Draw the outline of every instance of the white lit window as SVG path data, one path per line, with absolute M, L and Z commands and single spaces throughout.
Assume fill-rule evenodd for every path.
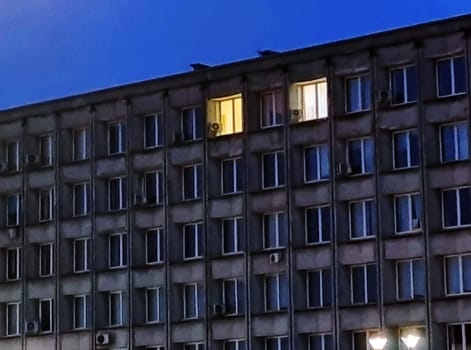
M 243 187 L 243 177 L 242 158 L 232 158 L 230 159 L 226 159 L 222 161 L 221 165 L 222 181 L 222 194 L 229 194 L 236 193 L 242 191 Z
M 278 187 L 285 185 L 285 162 L 284 153 L 280 151 L 276 152 L 263 154 L 262 160 L 263 164 L 263 188 L 266 189 Z
M 163 193 L 164 189 L 163 176 L 163 171 L 157 171 L 155 172 L 150 172 L 146 173 L 144 177 L 145 199 L 147 204 L 159 204 L 163 202 Z
M 21 220 L 21 194 L 11 194 L 7 196 L 7 226 L 16 226 L 20 224 Z
M 162 320 L 161 314 L 163 313 L 161 302 L 161 289 L 158 287 L 151 288 L 146 288 L 146 323 L 156 323 Z
M 39 221 L 47 221 L 52 220 L 53 216 L 54 191 L 54 189 L 47 189 L 45 190 L 41 190 L 39 193 Z
M 15 336 L 20 334 L 20 302 L 13 302 L 11 303 L 7 303 L 6 306 L 6 336 Z
M 44 135 L 39 137 L 39 144 L 40 162 L 41 166 L 48 166 L 52 165 L 53 160 L 52 143 L 52 136 L 50 135 Z
M 108 155 L 112 155 L 124 153 L 126 150 L 126 125 L 124 121 L 120 121 L 118 122 L 110 123 L 108 126 Z
M 53 332 L 52 331 L 54 326 L 53 315 L 53 300 L 51 299 L 40 299 L 39 302 L 39 329 L 41 333 Z
M 210 124 L 209 127 L 210 136 L 218 136 L 232 134 L 242 132 L 243 118 L 242 103 L 242 99 L 241 94 L 208 101 L 208 112 Z
M 283 310 L 287 309 L 288 305 L 288 282 L 286 273 L 279 273 L 281 274 L 267 275 L 264 278 L 265 311 L 276 311 Z
M 444 190 L 442 192 L 442 213 L 443 227 L 446 228 L 457 227 L 471 225 L 471 187 L 463 187 L 461 188 L 456 188 Z
M 330 206 L 321 206 L 319 207 L 305 208 L 305 222 L 306 244 L 313 244 L 327 242 L 331 241 L 331 237 Z
M 326 179 L 328 179 L 330 170 L 330 166 L 328 146 L 324 144 L 325 145 L 310 146 L 304 148 L 304 179 L 306 183 L 314 182 Z
M 203 235 L 202 228 L 202 223 L 194 223 L 188 224 L 183 226 L 183 256 L 185 260 L 190 259 L 200 258 L 202 255 L 202 233 Z
M 195 165 L 187 166 L 183 168 L 183 200 L 196 199 L 201 198 L 202 194 L 202 171 L 200 163 Z
M 183 137 L 183 141 L 193 141 L 201 139 L 202 135 L 202 115 L 200 107 L 193 107 L 191 108 L 184 108 L 181 112 L 182 129 Z
M 393 105 L 403 104 L 416 101 L 417 87 L 417 71 L 415 65 L 391 69 L 390 74 L 390 79 L 391 101 Z
M 89 128 L 85 127 L 84 128 L 80 128 L 76 129 L 73 130 L 73 159 L 74 161 L 78 161 L 88 159 L 88 145 L 87 147 L 88 139 L 88 129 Z
M 351 113 L 369 110 L 371 107 L 371 86 L 370 79 L 368 75 L 359 75 L 361 76 L 351 77 L 346 79 L 346 112 Z
M 163 261 L 163 250 L 164 246 L 163 237 L 163 228 L 156 228 L 147 231 L 145 236 L 146 244 L 146 264 L 152 264 L 159 263 Z
M 468 254 L 464 255 L 458 255 L 445 257 L 444 262 L 445 260 L 446 291 L 446 295 L 465 294 L 471 292 L 471 255 Z
M 441 159 L 442 163 L 454 161 L 465 160 L 469 159 L 469 142 L 468 123 L 460 123 L 456 124 L 450 124 L 441 126 L 440 130 L 441 152 Z
M 223 350 L 246 350 L 246 341 L 242 339 L 239 339 L 235 340 L 228 340 L 224 341 L 223 346 Z
M 120 177 L 114 178 L 109 180 L 108 184 L 108 188 L 109 198 L 108 196 L 109 204 L 109 211 L 115 211 L 125 209 L 127 208 L 127 177 Z
M 90 240 L 87 238 L 82 238 L 74 240 L 74 253 L 73 251 L 74 257 L 74 272 L 77 273 L 89 271 L 89 260 Z
M 332 350 L 334 349 L 333 344 L 333 337 L 331 333 L 326 333 L 322 334 L 315 334 L 309 335 L 308 339 L 308 343 L 309 345 L 308 350 Z
M 236 217 L 234 218 L 227 218 L 222 220 L 222 234 L 223 232 L 222 246 L 223 254 L 230 254 L 239 252 L 241 249 L 240 242 L 244 231 L 243 224 L 243 217 Z
M 199 311 L 198 304 L 198 289 L 196 283 L 191 283 L 183 285 L 184 303 L 184 319 L 194 319 L 198 318 Z
M 420 230 L 422 225 L 421 223 L 422 211 L 422 200 L 420 194 L 408 194 L 404 195 L 395 196 L 394 201 L 395 207 L 395 221 L 396 233 L 400 233 L 413 231 Z
M 403 300 L 421 298 L 425 297 L 425 274 L 424 261 L 420 259 L 413 259 L 409 260 L 398 261 L 396 265 L 397 285 L 397 296 L 398 300 Z
M 226 315 L 236 315 L 240 313 L 243 307 L 243 285 L 240 279 L 227 279 L 223 281 L 223 303 L 225 306 Z
M 275 90 L 266 92 L 261 95 L 261 128 L 267 128 L 282 125 L 284 112 L 283 107 L 283 95 L 281 90 Z
M 377 287 L 376 268 L 376 264 L 364 264 L 366 265 L 351 266 L 351 300 L 352 304 L 358 304 L 377 303 Z
M 121 291 L 112 291 L 114 292 L 109 292 L 108 297 L 108 322 L 109 326 L 119 326 L 123 324 L 123 296 Z
M 403 339 L 407 337 L 412 334 L 419 337 L 418 341 L 413 350 L 428 350 L 429 348 L 427 342 L 427 337 L 425 327 L 417 327 L 399 327 L 399 337 L 398 341 L 399 345 L 399 350 L 411 350 L 411 348 L 407 346 Z
M 154 114 L 146 116 L 144 121 L 145 125 L 144 140 L 144 146 L 146 149 L 155 147 L 162 146 L 163 138 L 162 113 Z
M 283 212 L 279 212 L 275 213 L 263 214 L 263 222 L 264 244 L 264 249 L 277 248 L 286 246 L 287 242 L 287 235 L 286 214 Z
M 73 329 L 85 329 L 88 327 L 87 322 L 87 313 L 88 315 L 87 309 L 88 299 L 87 295 L 77 295 L 73 297 Z
M 374 168 L 374 155 L 373 142 L 371 138 L 361 138 L 347 141 L 347 157 L 348 163 L 350 167 L 350 172 L 352 175 L 356 175 L 372 173 Z
M 21 248 L 17 247 L 19 248 L 8 248 L 6 252 L 6 279 L 9 281 L 13 280 L 17 280 L 21 278 Z
M 127 233 L 120 233 L 118 234 L 113 234 L 109 235 L 109 268 L 119 268 L 127 266 Z
M 408 130 L 394 133 L 393 137 L 394 161 L 394 169 L 402 169 L 414 167 L 419 165 L 420 154 L 419 151 L 419 141 L 416 128 L 411 130 Z
M 73 210 L 74 216 L 80 216 L 89 214 L 90 210 L 89 203 L 90 191 L 90 187 L 89 183 L 81 183 L 73 185 Z
M 350 239 L 363 238 L 376 235 L 376 221 L 375 204 L 374 200 L 362 200 L 360 201 L 354 201 L 349 203 L 350 223 Z
M 437 97 L 443 97 L 461 94 L 466 92 L 466 73 L 467 75 L 465 59 L 462 55 L 458 57 L 449 58 L 437 61 L 436 65 L 437 81 Z
M 288 337 L 271 337 L 265 339 L 265 350 L 289 350 L 289 346 Z
M 308 307 L 313 308 L 318 308 L 332 305 L 332 274 L 330 270 L 326 269 L 327 270 L 307 271 L 307 295 L 308 299 L 307 301 Z
M 54 273 L 54 243 L 46 243 L 39 246 L 39 262 L 40 260 L 39 269 L 39 275 L 42 277 L 52 276 Z
M 298 84 L 298 106 L 300 106 L 302 110 L 302 121 L 313 120 L 327 118 L 328 114 L 327 84 L 326 79 L 322 79 L 306 83 Z
M 6 144 L 6 154 L 7 170 L 11 172 L 15 172 L 20 170 L 20 142 L 18 141 L 11 141 Z

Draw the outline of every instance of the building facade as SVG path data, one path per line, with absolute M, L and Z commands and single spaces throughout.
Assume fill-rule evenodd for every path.
M 407 349 L 401 338 L 410 333 L 420 336 L 416 349 L 463 349 L 471 347 L 471 216 L 470 109 L 471 15 L 421 25 L 215 67 L 199 67 L 192 72 L 38 104 L 0 111 L 0 345 L 1 349 L 14 349 L 263 350 L 371 350 L 368 340 L 379 332 L 388 339 L 385 349 Z

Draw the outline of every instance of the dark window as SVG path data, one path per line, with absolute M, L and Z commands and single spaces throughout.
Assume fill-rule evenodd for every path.
M 394 134 L 394 168 L 397 169 L 409 168 L 411 167 L 418 166 L 420 157 L 419 152 L 419 142 L 417 133 L 416 129 L 399 132 Z
M 305 182 L 312 182 L 321 180 L 329 178 L 330 167 L 328 145 L 320 145 L 318 146 L 313 146 L 304 148 L 305 164 Z
M 222 161 L 222 194 L 229 194 L 238 192 L 242 191 L 243 187 L 243 177 L 244 177 L 241 158 L 235 158 L 231 159 L 227 159 Z
M 348 162 L 350 166 L 352 175 L 367 174 L 373 172 L 374 166 L 374 156 L 373 141 L 369 138 L 362 138 L 348 141 L 347 146 L 347 154 Z
M 452 161 L 465 160 L 469 158 L 469 148 L 468 127 L 468 123 L 461 123 L 459 124 L 446 125 L 441 127 L 441 154 L 443 163 Z
M 371 88 L 370 79 L 368 75 L 363 75 L 359 76 L 353 77 L 346 79 L 346 112 L 349 113 L 358 112 L 362 111 L 369 110 L 371 106 Z
M 323 206 L 321 207 L 308 208 L 305 210 L 306 238 L 306 243 L 311 244 L 325 242 L 329 242 L 331 238 L 331 231 L 330 206 Z
M 285 184 L 285 165 L 284 154 L 281 152 L 277 152 L 273 153 L 263 154 L 263 188 L 270 188 L 284 186 Z
M 352 298 L 352 304 L 358 304 L 377 303 L 377 295 L 376 264 L 369 264 L 367 265 L 355 266 L 351 268 Z
M 201 198 L 202 194 L 202 174 L 201 165 L 197 165 L 189 166 L 183 168 L 183 198 L 184 200 Z
M 308 291 L 308 307 L 314 308 L 315 307 L 321 307 L 330 306 L 332 303 L 332 275 L 330 270 L 321 270 L 317 271 L 310 271 L 307 273 Z
M 201 110 L 198 106 L 193 108 L 187 108 L 183 109 L 181 113 L 182 119 L 182 123 L 183 141 L 192 141 L 201 139 L 202 135 L 202 115 Z
M 162 145 L 163 136 L 162 119 L 162 114 L 154 114 L 145 117 L 145 131 L 144 148 L 150 148 L 157 147 Z
M 471 190 L 468 186 L 463 188 L 451 189 L 442 191 L 443 224 L 443 228 L 452 227 L 471 225 Z
M 437 91 L 438 97 L 442 97 L 454 95 L 464 93 L 466 92 L 466 75 L 465 60 L 463 56 L 441 60 L 436 63 L 437 69 Z
M 412 102 L 416 101 L 417 77 L 416 70 L 416 66 L 409 66 L 390 70 L 390 83 L 392 99 L 392 104 L 400 104 L 405 103 Z
M 424 261 L 419 259 L 412 260 L 399 261 L 397 264 L 397 296 L 398 300 L 412 299 L 419 298 L 423 298 L 425 294 L 425 278 Z
M 261 99 L 261 127 L 266 128 L 281 125 L 283 122 L 283 96 L 281 90 L 275 90 L 262 94 Z

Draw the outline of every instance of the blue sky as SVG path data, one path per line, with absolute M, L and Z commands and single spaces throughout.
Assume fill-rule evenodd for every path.
M 0 6 L 0 109 L 46 100 L 189 70 L 189 64 L 195 62 L 218 64 L 254 57 L 259 49 L 288 50 L 457 15 L 471 13 L 471 0 L 239 0 L 235 1 L 219 0 L 68 0 L 2 0 Z

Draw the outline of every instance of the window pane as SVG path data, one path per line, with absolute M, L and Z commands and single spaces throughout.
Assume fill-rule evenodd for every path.
M 412 130 L 410 131 L 409 132 L 409 137 L 410 157 L 410 166 L 418 166 L 419 164 L 420 156 L 419 141 L 418 137 L 417 130 Z
M 352 238 L 356 238 L 363 237 L 364 235 L 364 229 L 365 225 L 363 212 L 364 210 L 363 206 L 365 202 L 354 202 L 350 204 L 351 236 Z
M 395 168 L 403 168 L 408 167 L 408 157 L 409 153 L 408 142 L 408 132 L 402 132 L 394 135 L 394 142 L 395 150 L 394 148 L 395 164 Z
M 445 126 L 441 128 L 442 153 L 442 161 L 450 161 L 455 160 L 457 159 L 455 155 L 455 126 Z
M 152 289 L 147 289 L 146 293 L 147 305 L 147 322 L 154 322 L 159 320 L 159 315 L 158 294 L 158 289 L 154 288 L 150 288 Z
M 454 85 L 455 93 L 462 93 L 466 91 L 466 70 L 464 57 L 459 57 L 454 59 L 453 58 L 454 71 L 453 69 L 454 81 Z
M 462 256 L 462 270 L 463 288 L 463 292 L 471 292 L 471 256 L 469 255 L 464 255 L 466 256 Z
M 307 147 L 305 150 L 305 171 L 306 181 L 311 181 L 318 180 L 319 178 L 319 172 L 317 156 L 318 152 L 318 148 L 316 147 Z
M 360 91 L 360 87 L 359 78 L 349 78 L 351 79 L 347 79 L 347 112 L 354 112 L 359 111 L 361 110 Z
M 440 96 L 444 96 L 452 94 L 451 77 L 451 73 L 450 60 L 443 60 L 445 61 L 440 61 L 437 63 L 438 83 L 438 95 Z
M 227 280 L 223 282 L 224 292 L 224 301 L 226 308 L 227 315 L 228 314 L 236 314 L 237 312 L 237 284 L 235 280 Z
M 320 241 L 319 232 L 319 208 L 308 208 L 310 209 L 306 209 L 305 215 L 306 223 L 306 235 L 307 243 L 316 243 Z
M 460 203 L 460 216 L 461 220 L 460 224 L 463 225 L 467 225 L 471 224 L 471 189 L 469 188 L 463 188 L 459 190 L 460 200 L 459 205 Z
M 227 254 L 228 253 L 232 253 L 237 251 L 236 247 L 237 241 L 237 226 L 234 224 L 240 220 L 235 221 L 232 219 L 228 219 L 223 221 L 223 253 Z
M 416 101 L 417 89 L 417 77 L 416 66 L 411 66 L 406 68 L 407 82 L 407 99 L 409 102 Z
M 443 192 L 443 212 L 444 226 L 447 227 L 457 226 L 458 222 L 457 221 L 457 204 L 456 200 L 457 190 L 448 190 Z
M 370 109 L 371 101 L 371 90 L 370 81 L 369 77 L 365 75 L 361 77 L 361 92 L 362 106 L 362 110 L 366 110 Z
M 459 263 L 459 257 L 448 257 L 450 258 L 446 258 L 446 264 L 447 286 L 447 293 L 450 294 L 455 294 L 460 293 L 460 286 Z
M 468 128 L 466 124 L 460 124 L 456 126 L 457 130 L 457 158 L 461 160 L 468 159 L 469 157 L 469 148 L 468 135 Z
M 311 271 L 313 272 L 308 272 L 308 283 L 309 303 L 309 307 L 319 307 L 322 305 L 321 298 L 321 289 L 322 289 L 320 277 L 321 272 L 319 271 Z
M 407 196 L 399 196 L 395 198 L 396 210 L 396 232 L 400 233 L 401 232 L 405 232 L 410 231 L 411 226 L 410 217 L 410 197 L 406 195 Z
M 365 274 L 364 267 L 360 266 L 362 267 L 353 267 L 352 270 L 352 299 L 353 303 L 364 303 L 366 299 L 365 282 Z
M 353 174 L 359 174 L 363 172 L 362 161 L 362 141 L 360 140 L 353 140 L 355 141 L 350 141 L 348 145 L 348 159 L 351 167 L 352 173 Z
M 390 76 L 391 84 L 392 102 L 393 104 L 397 104 L 405 102 L 404 77 L 404 70 L 405 69 L 401 68 L 400 69 L 396 69 L 391 71 Z
M 411 274 L 410 261 L 404 261 L 406 262 L 401 262 L 397 264 L 398 280 L 398 295 L 399 299 L 408 299 L 412 298 L 411 278 Z
M 322 273 L 322 290 L 323 304 L 324 306 L 331 305 L 332 303 L 332 275 L 331 270 L 323 270 Z

